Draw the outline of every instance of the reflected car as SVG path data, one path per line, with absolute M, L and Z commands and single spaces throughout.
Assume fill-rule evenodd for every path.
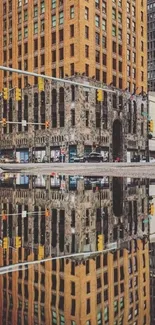
M 99 153 L 95 152 L 91 152 L 88 156 L 84 156 L 83 158 L 83 162 L 103 162 L 103 156 Z
M 73 159 L 75 163 L 82 162 L 83 162 L 84 157 L 82 156 L 75 156 Z

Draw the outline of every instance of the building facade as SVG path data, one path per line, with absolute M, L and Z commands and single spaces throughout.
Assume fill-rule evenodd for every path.
M 155 1 L 153 0 L 148 0 L 147 13 L 148 17 L 148 29 L 147 27 L 148 33 L 148 88 L 149 90 L 154 92 L 155 90 L 155 57 L 154 53 L 155 45 L 154 39 L 155 41 L 155 25 L 154 21 L 155 17 Z
M 126 161 L 128 152 L 131 161 L 135 155 L 140 156 L 147 156 L 148 152 L 147 121 L 147 102 L 143 95 L 132 95 L 128 92 L 115 89 L 113 94 L 107 87 L 104 93 L 104 101 L 101 103 L 97 101 L 97 90 L 86 86 L 91 85 L 99 87 L 99 83 L 91 81 L 85 77 L 76 77 L 72 79 L 82 83 L 84 87 L 65 84 L 46 81 L 44 91 L 39 92 L 37 86 L 28 87 L 22 91 L 22 99 L 16 102 L 15 95 L 15 90 L 12 91 L 8 100 L 0 99 L 0 118 L 6 120 L 6 125 L 0 124 L 1 136 L 0 143 L 1 151 L 1 155 L 16 155 L 19 161 L 33 161 L 34 156 L 42 160 L 45 155 L 49 162 L 53 161 L 58 157 L 60 161 L 67 161 L 72 162 L 75 155 L 80 155 L 87 154 L 94 150 L 100 151 L 109 161 L 113 161 L 119 156 L 122 161 Z M 44 128 L 46 121 L 49 121 L 49 129 Z M 22 119 L 28 123 L 26 127 L 22 125 Z M 7 121 L 12 123 L 11 125 Z
M 114 87 L 121 89 L 127 89 L 132 93 L 136 88 L 138 94 L 142 91 L 147 91 L 147 21 L 147 0 L 138 1 L 132 0 L 96 0 L 91 2 L 80 0 L 67 0 L 63 1 L 49 0 L 36 1 L 32 2 L 27 0 L 12 1 L 7 0 L 1 1 L 0 8 L 1 17 L 0 24 L 0 43 L 4 47 L 0 54 L 0 65 L 8 66 L 29 71 L 37 72 L 62 78 L 66 75 L 71 76 L 75 74 L 84 74 L 89 77 L 106 84 L 113 82 Z M 1 72 L 0 79 L 0 90 L 4 87 L 10 88 L 15 87 L 24 88 L 28 83 L 32 85 L 38 82 L 36 78 L 17 75 L 5 72 Z
M 20 175 L 7 175 L 1 180 L 0 195 L 0 212 L 1 216 L 0 231 L 1 241 L 6 237 L 10 240 L 7 247 L 0 247 L 0 266 L 12 266 L 16 263 L 31 261 L 37 262 L 33 265 L 11 272 L 5 269 L 5 274 L 0 275 L 0 324 L 57 324 L 86 325 L 115 324 L 150 325 L 149 276 L 149 266 L 148 223 L 142 221 L 148 218 L 148 184 L 143 180 L 131 180 L 107 177 L 103 179 L 88 177 L 78 179 L 69 175 L 65 179 L 62 175 L 42 176 L 28 176 Z M 111 247 L 111 251 L 102 253 L 98 252 L 97 242 L 98 234 L 102 234 L 104 239 L 104 248 Z M 70 258 L 69 253 L 96 253 L 90 257 L 82 255 Z M 59 257 L 63 258 L 50 261 L 41 262 L 42 258 Z M 16 243 L 16 237 L 22 237 L 19 247 Z M 50 214 L 45 216 L 45 212 L 48 207 Z M 22 212 L 26 211 L 26 215 Z

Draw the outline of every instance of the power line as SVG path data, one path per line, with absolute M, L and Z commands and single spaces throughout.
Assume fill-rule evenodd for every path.
M 74 81 L 54 77 L 41 74 L 33 73 L 35 72 L 30 72 L 22 70 L 12 68 L 3 66 L 0 66 L 0 70 L 14 72 L 14 73 L 23 74 L 28 76 L 39 77 L 44 79 L 48 79 L 52 81 L 68 83 L 69 84 L 80 86 L 87 88 L 94 89 L 100 89 L 107 92 L 115 93 L 116 91 L 106 88 L 108 87 L 104 87 L 98 86 L 100 87 L 90 85 L 86 83 L 81 83 Z

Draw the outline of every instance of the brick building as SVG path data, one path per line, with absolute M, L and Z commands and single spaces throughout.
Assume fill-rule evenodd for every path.
M 61 175 L 43 176 L 25 176 L 21 174 L 1 179 L 0 196 L 0 215 L 3 210 L 8 217 L 0 222 L 1 239 L 7 236 L 11 247 L 6 249 L 0 247 L 0 265 L 5 266 L 20 262 L 36 260 L 36 264 L 19 271 L 4 274 L 0 276 L 0 324 L 48 324 L 55 323 L 76 325 L 123 324 L 131 323 L 135 325 L 150 324 L 149 275 L 149 249 L 147 238 L 142 237 L 148 234 L 148 224 L 142 221 L 148 218 L 148 183 L 143 180 L 112 178 L 103 178 L 99 185 L 99 178 L 83 178 L 77 179 L 71 176 L 65 178 Z M 105 247 L 115 242 L 119 249 L 103 254 L 97 253 L 90 257 L 74 257 L 40 263 L 39 259 L 81 252 L 92 252 L 97 250 L 97 237 L 101 232 L 104 236 Z M 20 247 L 16 249 L 15 236 L 21 236 L 22 240 Z M 22 218 L 22 211 L 28 211 L 27 217 Z M 45 217 L 45 212 L 48 207 L 50 216 Z
M 24 0 L 6 0 L 0 2 L 0 11 L 1 15 L 0 26 L 0 43 L 4 47 L 0 54 L 0 65 L 4 65 L 29 71 L 37 72 L 62 78 L 66 75 L 71 76 L 76 72 L 81 74 L 84 73 L 90 78 L 95 77 L 95 79 L 106 84 L 113 82 L 114 86 L 120 89 L 128 88 L 131 93 L 138 87 L 137 92 L 147 91 L 147 62 L 146 58 L 147 54 L 147 0 L 138 1 L 132 0 L 97 0 L 93 1 L 73 0 L 50 0 L 32 1 Z M 5 72 L 1 72 L 0 83 L 0 88 L 5 87 L 11 88 L 16 86 L 23 88 L 29 83 L 32 85 L 37 82 L 37 78 L 16 75 Z

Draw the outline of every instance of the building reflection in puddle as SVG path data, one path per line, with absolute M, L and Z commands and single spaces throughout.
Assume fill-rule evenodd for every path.
M 57 175 L 53 173 L 49 176 L 4 175 L 0 179 L 0 210 L 1 216 L 0 231 L 1 235 L 0 260 L 0 289 L 0 308 L 1 312 L 0 324 L 56 324 L 87 325 L 108 324 L 112 325 L 131 324 L 137 325 L 150 324 L 149 253 L 148 235 L 149 231 L 148 214 L 148 180 L 136 179 L 129 179 L 106 177 L 102 178 L 94 177 L 81 177 Z M 15 271 L 8 268 L 15 263 L 36 261 L 36 264 L 24 266 L 22 270 L 16 265 Z M 49 261 L 43 259 L 62 256 L 62 258 Z M 69 257 L 69 255 L 80 253 L 82 255 Z M 108 252 L 100 253 L 100 251 L 107 248 Z

